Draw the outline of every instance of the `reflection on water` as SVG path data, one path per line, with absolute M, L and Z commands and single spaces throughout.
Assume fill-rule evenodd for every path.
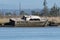
M 46 28 L 48 27 L 44 28 L 29 28 L 25 27 L 27 28 L 23 28 L 19 27 L 21 28 L 0 28 L 0 40 L 60 40 L 60 28 L 55 28 L 57 27 L 53 28 L 55 27 L 51 28 Z

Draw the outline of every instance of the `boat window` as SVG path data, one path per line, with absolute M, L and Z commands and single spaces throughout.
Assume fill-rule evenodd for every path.
M 40 21 L 40 19 L 30 19 L 30 21 Z
M 23 16 L 22 19 L 26 20 L 26 18 L 27 17 Z

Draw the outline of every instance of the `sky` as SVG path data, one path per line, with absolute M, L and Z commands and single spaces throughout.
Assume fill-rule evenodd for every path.
M 45 0 L 0 0 L 0 9 L 20 9 L 18 8 L 23 9 L 39 9 L 43 8 L 43 1 Z M 48 9 L 49 8 L 51 8 L 54 4 L 55 3 L 59 8 L 60 6 L 60 0 L 46 0 L 47 2 Z

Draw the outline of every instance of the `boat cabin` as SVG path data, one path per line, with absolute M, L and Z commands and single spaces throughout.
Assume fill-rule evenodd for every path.
M 31 15 L 30 16 L 24 15 L 22 18 L 23 20 L 28 21 L 40 21 L 41 18 L 39 16 L 35 16 Z

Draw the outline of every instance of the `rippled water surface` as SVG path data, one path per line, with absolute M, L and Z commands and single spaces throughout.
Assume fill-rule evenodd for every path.
M 0 28 L 0 40 L 60 40 L 60 28 L 54 27 L 50 27 L 46 28 L 48 27 L 44 28 L 39 27 L 41 28 L 23 28 L 19 27 L 21 28 Z

